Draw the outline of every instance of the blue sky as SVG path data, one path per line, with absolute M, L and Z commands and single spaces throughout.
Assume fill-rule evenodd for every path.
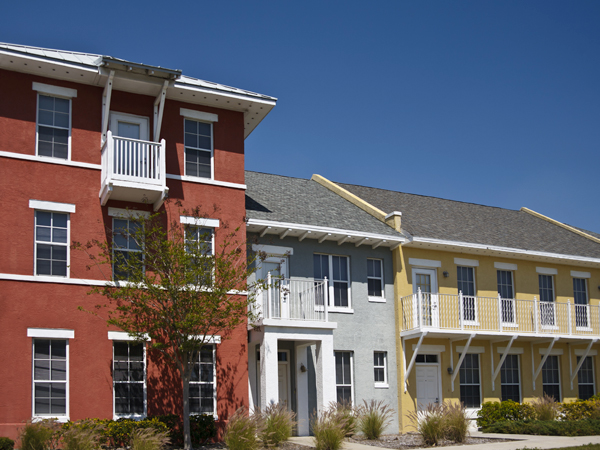
M 316 172 L 332 180 L 514 209 L 524 206 L 564 222 L 600 233 L 599 181 L 600 157 L 600 2 L 596 1 L 318 1 L 186 1 L 25 2 L 3 3 L 0 41 L 53 48 L 105 54 L 138 62 L 183 70 L 184 74 L 278 97 L 278 105 L 246 141 L 247 169 L 307 178 Z

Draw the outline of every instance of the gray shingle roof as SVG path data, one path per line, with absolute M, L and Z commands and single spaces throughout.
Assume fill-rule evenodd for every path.
M 348 184 L 337 183 L 342 187 L 387 213 L 394 211 L 402 211 L 402 228 L 413 236 L 418 237 L 471 243 L 525 250 L 595 258 L 600 258 L 600 244 L 556 225 L 525 212 L 437 198 Z
M 281 176 L 256 172 L 246 171 L 246 213 L 248 218 L 333 228 L 371 233 L 400 238 L 400 234 L 391 228 L 346 200 L 317 183 L 311 180 Z

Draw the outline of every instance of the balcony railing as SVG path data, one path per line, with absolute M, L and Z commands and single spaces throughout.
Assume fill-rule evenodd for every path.
M 600 310 L 598 306 L 574 304 L 569 301 L 563 303 L 539 301 L 536 297 L 532 300 L 504 299 L 499 297 L 485 297 L 457 295 L 424 293 L 420 292 L 401 298 L 402 316 L 402 331 L 417 330 L 432 330 L 492 332 L 509 333 L 567 335 L 583 336 L 600 334 Z
M 292 320 L 326 322 L 328 321 L 328 284 L 327 279 L 322 281 L 281 279 L 274 277 L 269 273 L 267 277 L 265 290 L 262 291 L 257 300 L 254 313 L 260 318 L 269 319 L 288 319 Z
M 101 195 L 104 205 L 109 197 L 114 199 L 154 203 L 159 199 L 164 197 L 166 190 L 165 139 L 158 143 L 115 136 L 108 130 L 106 140 L 102 149 L 102 184 Z

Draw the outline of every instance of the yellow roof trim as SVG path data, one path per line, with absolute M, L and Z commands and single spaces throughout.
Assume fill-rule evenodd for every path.
M 536 212 L 530 209 L 522 206 L 520 210 L 534 216 L 553 224 L 561 227 L 574 233 L 591 240 L 597 243 L 600 243 L 600 239 L 593 236 L 573 227 L 546 216 Z

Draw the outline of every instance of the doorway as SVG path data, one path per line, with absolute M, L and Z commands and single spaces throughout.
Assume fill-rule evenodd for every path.
M 291 400 L 290 365 L 289 358 L 290 360 L 290 354 L 289 350 L 278 350 L 278 380 L 279 402 L 280 405 L 285 404 L 287 409 L 291 411 Z
M 417 311 L 419 323 L 424 326 L 439 327 L 439 304 L 437 280 L 437 274 L 436 269 L 412 268 L 413 289 L 413 293 L 417 295 L 419 288 L 421 293 L 421 311 Z M 419 310 L 417 304 L 415 304 L 415 310 Z
M 418 410 L 422 411 L 430 404 L 439 404 L 442 402 L 441 395 L 440 381 L 441 379 L 440 372 L 439 355 L 418 355 L 415 369 L 417 382 L 417 406 Z

